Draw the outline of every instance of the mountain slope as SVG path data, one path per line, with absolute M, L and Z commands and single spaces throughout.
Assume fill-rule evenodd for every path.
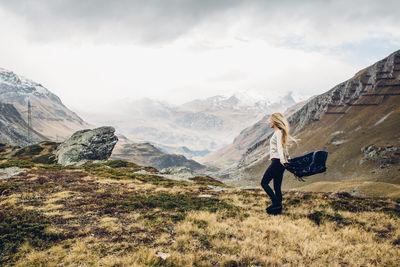
M 167 154 L 162 152 L 153 145 L 147 142 L 145 143 L 117 143 L 114 149 L 110 158 L 113 159 L 122 159 L 131 161 L 141 165 L 150 166 L 160 169 L 171 167 L 183 166 L 195 171 L 196 170 L 203 170 L 206 166 L 202 165 L 197 162 L 193 160 L 186 159 L 183 155 L 171 154 Z
M 6 69 L 0 68 L 0 97 L 2 102 L 12 104 L 26 121 L 28 100 L 30 100 L 32 107 L 32 126 L 34 130 L 47 137 L 54 140 L 58 139 L 62 140 L 69 136 L 76 131 L 87 128 L 91 128 L 91 125 L 82 120 L 79 116 L 67 108 L 62 102 L 59 97 L 54 94 L 40 84 L 26 78 Z
M 268 121 L 270 114 L 266 114 L 261 120 L 250 126 L 242 130 L 238 136 L 234 139 L 233 143 L 222 148 L 207 155 L 199 161 L 204 164 L 221 168 L 225 168 L 238 162 L 243 154 L 247 151 L 247 149 L 266 137 L 272 133 L 272 130 L 269 125 Z M 289 116 L 302 107 L 307 101 L 303 101 L 293 105 L 288 108 L 282 113 L 286 116 Z M 277 110 L 273 112 L 279 112 L 279 108 Z
M 233 139 L 243 128 L 252 124 L 262 118 L 271 108 L 283 111 L 284 107 L 295 103 L 290 94 L 273 102 L 261 97 L 246 95 L 242 92 L 226 96 L 219 95 L 207 98 L 194 100 L 181 105 L 171 105 L 164 102 L 146 98 L 135 100 L 124 100 L 110 105 L 112 112 L 107 114 L 80 112 L 89 120 L 97 123 L 114 125 L 118 131 L 122 132 L 130 138 L 141 139 L 164 146 L 168 153 L 173 153 L 177 148 L 186 147 L 190 150 L 204 151 L 208 150 L 212 151 L 220 148 L 230 143 Z M 193 154 L 193 158 L 197 160 L 202 156 Z
M 369 67 L 364 69 L 348 80 L 334 87 L 325 93 L 311 99 L 300 109 L 291 115 L 288 119 L 294 134 L 301 139 L 298 146 L 292 146 L 289 152 L 294 157 L 315 150 L 327 150 L 329 154 L 327 162 L 328 172 L 312 176 L 307 179 L 307 184 L 312 182 L 325 180 L 330 181 L 337 181 L 359 177 L 369 180 L 396 183 L 400 183 L 399 163 L 400 121 L 400 51 L 397 51 Z M 248 149 L 236 166 L 221 171 L 216 176 L 235 183 L 245 185 L 258 185 L 262 175 L 269 163 L 269 137 L 266 137 Z M 290 188 L 304 185 L 304 183 L 298 182 L 286 171 L 283 188 Z
M 12 104 L 6 104 L 0 102 L 0 143 L 16 146 L 24 146 L 28 145 L 32 142 L 36 142 L 40 140 L 44 140 L 47 138 L 35 131 L 32 131 L 32 140 L 29 140 L 28 133 L 28 125 L 17 110 Z

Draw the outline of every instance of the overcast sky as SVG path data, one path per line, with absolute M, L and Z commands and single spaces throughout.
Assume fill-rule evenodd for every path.
M 345 1 L 316 1 L 282 0 L 278 1 L 258 0 L 235 1 L 223 0 L 147 0 L 143 1 L 125 0 L 38 0 L 34 1 L 0 0 L 0 67 L 6 68 L 42 84 L 60 97 L 67 106 L 76 110 L 98 109 L 114 100 L 148 97 L 179 104 L 193 99 L 228 93 L 238 90 L 247 90 L 267 96 L 274 96 L 293 91 L 298 95 L 307 96 L 323 93 L 339 83 L 351 77 L 359 70 L 372 64 L 400 48 L 400 4 L 396 1 L 373 0 Z

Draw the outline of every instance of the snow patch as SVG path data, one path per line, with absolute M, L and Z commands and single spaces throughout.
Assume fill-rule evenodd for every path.
M 344 131 L 337 131 L 331 134 L 333 136 L 337 135 L 344 134 Z
M 330 143 L 337 146 L 346 142 L 348 141 L 346 140 L 335 140 L 337 141 L 333 141 Z
M 390 112 L 383 117 L 374 124 L 374 126 L 376 126 L 383 122 L 383 121 L 389 117 L 389 115 L 390 115 L 394 112 L 392 111 Z

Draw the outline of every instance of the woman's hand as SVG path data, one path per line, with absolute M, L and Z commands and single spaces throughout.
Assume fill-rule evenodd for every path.
M 284 164 L 289 163 L 286 161 L 281 162 L 281 163 L 284 167 Z

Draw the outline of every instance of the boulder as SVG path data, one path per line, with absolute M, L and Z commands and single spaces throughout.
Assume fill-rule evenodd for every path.
M 7 167 L 9 168 L 0 169 L 0 180 L 4 179 L 8 179 L 12 177 L 21 173 L 25 172 L 24 169 L 17 167 Z
M 90 160 L 97 161 L 102 161 L 107 160 L 110 156 L 114 147 L 118 140 L 117 136 L 114 135 L 115 129 L 109 126 L 104 126 L 94 129 L 87 129 L 78 131 L 58 146 L 57 150 L 54 153 L 59 164 L 66 165 L 79 165 L 85 163 Z

